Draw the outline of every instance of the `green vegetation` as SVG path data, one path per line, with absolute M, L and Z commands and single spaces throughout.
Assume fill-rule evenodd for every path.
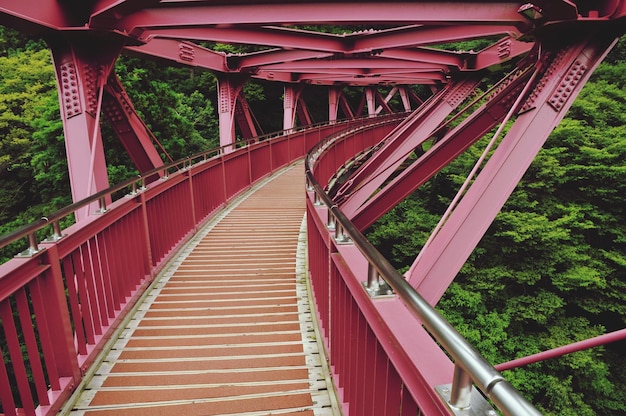
M 2 77 L 0 84 L 0 195 L 0 236 L 5 234 L 71 203 L 71 196 L 55 77 L 49 51 L 43 42 L 37 42 L 24 38 L 14 31 L 0 27 L 0 73 Z M 194 73 L 191 69 L 166 67 L 125 56 L 119 59 L 115 68 L 139 113 L 174 160 L 218 146 L 217 118 L 214 108 L 216 84 L 214 75 L 206 72 Z M 103 137 L 110 183 L 115 184 L 137 174 L 121 144 L 107 124 L 103 121 Z M 25 242 L 19 242 L 0 251 L 0 264 L 25 247 Z
M 567 117 L 553 133 L 510 199 L 438 305 L 439 309 L 490 362 L 496 364 L 623 328 L 626 322 L 626 215 L 623 200 L 626 190 L 626 65 L 624 58 L 626 44 L 622 41 L 596 72 L 571 109 Z M 623 342 L 600 347 L 508 372 L 504 375 L 548 415 L 613 415 L 626 413 L 626 368 Z M 401 271 L 408 267 L 475 162 L 479 149 L 471 149 L 369 229 L 368 237 Z

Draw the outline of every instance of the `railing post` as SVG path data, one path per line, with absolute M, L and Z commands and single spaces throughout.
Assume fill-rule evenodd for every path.
M 388 283 L 381 279 L 380 273 L 371 262 L 368 262 L 367 280 L 362 282 L 362 285 L 370 297 L 372 298 L 389 297 L 394 295 L 393 290 L 388 284 Z
M 106 204 L 106 200 L 104 196 L 100 198 L 99 198 L 98 202 L 99 206 L 98 211 L 97 209 L 96 214 L 102 214 L 106 212 L 107 210 Z
M 335 230 L 336 226 L 336 221 L 335 217 L 332 212 L 332 211 L 330 207 L 327 211 L 327 219 L 326 226 L 329 231 Z
M 314 204 L 315 206 L 319 206 L 323 205 L 322 201 L 321 200 L 318 193 L 314 191 Z
M 39 249 L 36 232 L 32 232 L 27 235 L 28 244 L 28 248 L 25 250 L 19 253 L 16 257 L 31 257 L 33 256 L 40 251 Z
M 335 241 L 339 244 L 348 244 L 352 242 L 352 241 L 349 236 L 345 231 L 343 227 L 338 221 L 335 225 L 335 231 L 334 235 Z
M 464 409 L 469 407 L 471 403 L 472 381 L 468 373 L 458 365 L 455 365 L 449 403 L 453 407 L 459 409 Z

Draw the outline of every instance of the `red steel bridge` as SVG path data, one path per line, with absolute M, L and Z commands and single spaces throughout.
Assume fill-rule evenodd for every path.
M 551 132 L 564 115 L 591 74 L 626 29 L 626 0 L 444 1 L 87 0 L 0 0 L 0 23 L 45 40 L 50 47 L 57 83 L 74 204 L 1 239 L 0 245 L 27 238 L 29 249 L 0 266 L 0 345 L 6 358 L 0 366 L 0 398 L 3 414 L 247 414 L 446 415 L 539 414 L 498 371 L 624 338 L 624 330 L 497 366 L 487 362 L 433 308 L 477 244 Z M 179 161 L 162 161 L 160 147 L 132 104 L 113 68 L 122 52 L 212 72 L 217 76 L 220 148 Z M 486 134 L 494 135 L 484 155 L 409 270 L 401 276 L 362 235 L 363 231 Z M 261 136 L 242 89 L 249 79 L 273 81 L 284 87 L 282 133 Z M 99 124 L 108 121 L 141 174 L 139 178 L 110 187 Z M 304 98 L 309 87 L 328 90 L 328 120 L 314 125 Z M 210 44 L 251 45 L 256 52 L 239 54 L 216 52 Z M 451 50 L 450 44 L 482 38 L 488 46 L 478 51 Z M 483 94 L 483 78 L 506 66 L 512 70 Z M 423 102 L 413 91 L 415 85 L 426 85 L 432 95 Z M 350 89 L 363 94 L 358 109 L 345 97 Z M 318 345 L 316 371 L 308 366 L 312 344 Z M 410 164 L 406 158 L 419 146 L 426 150 Z M 60 222 L 72 215 L 76 224 L 63 229 Z M 327 33 L 326 26 L 345 29 L 343 34 Z M 299 272 L 306 290 L 294 287 Z M 392 99 L 402 104 L 401 111 L 393 110 Z M 311 394 L 312 385 L 326 383 Z

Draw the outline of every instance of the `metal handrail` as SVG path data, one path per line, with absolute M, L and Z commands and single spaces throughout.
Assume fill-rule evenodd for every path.
M 239 141 L 235 143 L 213 148 L 163 165 L 145 172 L 135 177 L 98 192 L 90 196 L 58 210 L 51 214 L 44 216 L 39 220 L 17 229 L 0 237 L 0 249 L 23 238 L 27 238 L 29 246 L 28 252 L 33 253 L 37 252 L 37 243 L 35 233 L 51 224 L 53 229 L 52 239 L 59 239 L 61 235 L 59 222 L 64 218 L 85 207 L 97 201 L 100 205 L 100 211 L 106 210 L 106 198 L 112 194 L 132 186 L 133 191 L 144 189 L 148 178 L 157 175 L 167 178 L 170 170 L 182 170 L 193 165 L 193 162 L 199 159 L 205 161 L 224 155 L 227 149 L 248 147 L 260 141 L 264 141 L 283 137 L 309 129 L 312 130 L 333 124 L 340 125 L 354 121 L 371 119 L 367 115 L 359 118 L 320 122 L 307 126 L 296 127 L 282 130 L 248 139 Z M 393 114 L 374 118 L 380 120 L 392 117 L 396 117 L 400 114 Z M 136 187 L 140 183 L 139 189 Z
M 455 364 L 455 370 L 450 403 L 453 407 L 462 408 L 468 405 L 472 382 L 506 415 L 542 415 L 539 411 L 525 398 L 446 320 L 425 300 L 361 233 L 334 203 L 314 177 L 310 162 L 316 160 L 319 153 L 320 145 L 316 145 L 305 158 L 305 169 L 308 187 L 315 193 L 315 200 L 325 204 L 334 219 L 335 227 L 348 236 L 368 261 L 370 266 L 395 292 L 407 307 L 452 358 Z M 328 142 L 324 142 L 324 146 L 328 146 Z

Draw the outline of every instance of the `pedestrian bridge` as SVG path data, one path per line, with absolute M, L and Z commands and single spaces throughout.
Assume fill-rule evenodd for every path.
M 626 27 L 626 0 L 451 1 L 315 1 L 91 0 L 0 0 L 0 23 L 45 40 L 52 52 L 74 204 L 0 238 L 0 247 L 26 240 L 29 248 L 0 266 L 0 413 L 6 415 L 96 414 L 283 415 L 535 415 L 539 412 L 499 372 L 625 338 L 625 329 L 506 363 L 489 363 L 432 308 L 454 279 L 549 136 Z M 213 73 L 216 79 L 220 147 L 181 160 L 164 162 L 164 151 L 132 103 L 114 69 L 121 52 Z M 408 271 L 401 276 L 361 233 L 487 134 L 488 143 L 452 203 Z M 280 83 L 282 89 L 282 132 L 263 136 L 245 98 L 244 86 L 249 79 Z M 110 188 L 100 124 L 105 118 L 141 175 Z M 315 124 L 303 92 L 321 88 L 328 97 L 328 117 Z M 250 45 L 246 53 L 225 53 L 206 45 Z M 479 50 L 457 50 L 458 41 L 477 40 L 486 46 Z
M 308 289 L 306 269 L 306 236 L 303 162 L 297 162 L 274 173 L 238 196 L 197 232 L 156 279 L 109 343 L 113 348 L 104 350 L 102 363 L 93 365 L 93 377 L 84 383 L 84 390 L 65 408 L 75 415 L 106 414 L 130 415 L 157 414 L 260 414 L 334 415 L 339 413 L 328 371 Z
M 32 244 L 25 253 L 0 266 L 4 295 L 0 311 L 9 360 L 0 367 L 0 387 L 4 414 L 189 414 L 240 415 L 281 414 L 448 414 L 455 366 L 424 328 L 431 327 L 434 336 L 471 369 L 468 376 L 482 384 L 489 378 L 493 395 L 514 409 L 532 409 L 440 316 L 385 263 L 327 200 L 316 178 L 323 179 L 346 153 L 363 154 L 404 120 L 404 114 L 319 125 L 252 142 L 228 154 L 219 149 L 159 168 L 168 172 L 159 180 L 144 184 L 156 171 L 106 190 L 15 233 L 9 239 L 28 237 Z M 100 207 L 88 219 L 63 229 L 59 222 L 96 202 Z M 488 406 L 475 390 L 470 395 L 474 408 Z M 47 231 L 50 237 L 38 243 L 37 230 Z M 246 175 L 229 175 L 231 168 Z

